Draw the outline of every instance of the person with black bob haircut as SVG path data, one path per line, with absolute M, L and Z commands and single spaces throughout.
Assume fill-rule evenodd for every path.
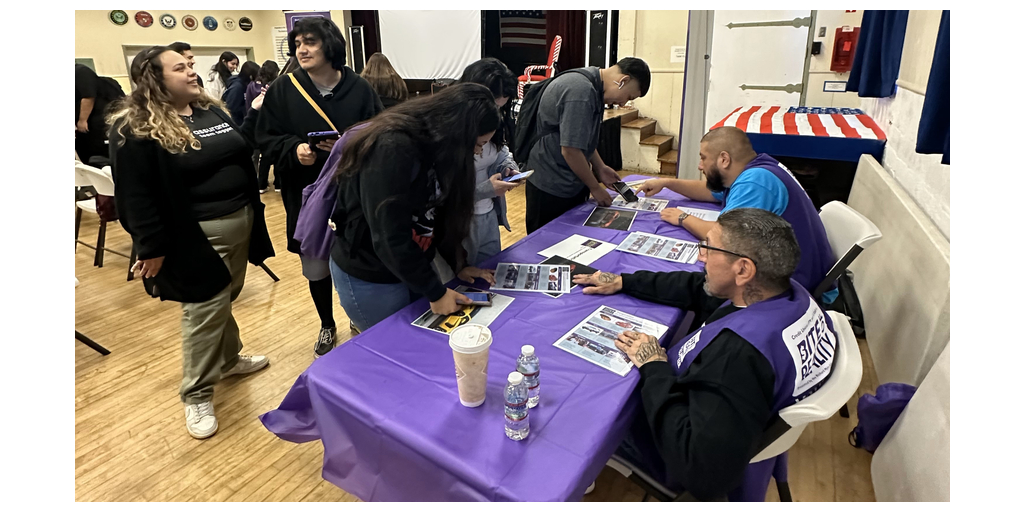
M 300 19 L 289 34 L 289 50 L 299 65 L 295 71 L 278 79 L 268 88 L 257 126 L 257 137 L 261 157 L 274 165 L 275 184 L 279 186 L 286 215 L 286 231 L 289 251 L 300 255 L 302 273 L 309 281 L 310 293 L 321 321 L 321 327 L 314 346 L 316 357 L 325 354 L 333 348 L 336 338 L 336 327 L 334 319 L 331 275 L 327 260 L 321 260 L 300 254 L 300 244 L 294 236 L 302 201 L 302 189 L 316 181 L 337 139 L 332 138 L 310 145 L 308 134 L 314 132 L 335 131 L 342 133 L 351 126 L 371 118 L 385 109 L 371 85 L 346 65 L 345 42 L 340 30 L 332 21 L 320 17 Z
M 350 129 L 357 130 L 344 145 L 337 171 L 338 195 L 332 221 L 336 227 L 329 267 L 342 305 L 355 327 L 362 332 L 423 296 L 429 301 L 431 312 L 450 315 L 469 303 L 468 297 L 445 286 L 430 263 L 438 252 L 464 282 L 473 282 L 477 277 L 494 285 L 493 272 L 465 265 L 460 246 L 468 234 L 474 206 L 475 173 L 473 155 L 492 139 L 500 120 L 492 93 L 478 84 L 454 84 L 436 94 L 408 100 L 383 112 L 369 122 Z
M 511 233 L 511 227 L 508 221 L 505 194 L 520 184 L 501 181 L 502 179 L 520 172 L 506 144 L 513 139 L 514 125 L 511 120 L 511 100 L 517 89 L 517 79 L 504 63 L 494 58 L 485 58 L 468 65 L 458 82 L 482 84 L 490 90 L 501 115 L 499 126 L 491 140 L 482 146 L 480 154 L 475 156 L 476 187 L 474 209 L 470 232 L 463 244 L 467 252 L 467 261 L 469 265 L 475 266 L 499 253 L 501 249 L 499 226 L 503 226 Z

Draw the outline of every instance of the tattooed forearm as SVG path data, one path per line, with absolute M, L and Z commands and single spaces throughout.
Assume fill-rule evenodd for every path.
M 656 339 L 655 339 L 642 343 L 638 348 L 633 358 L 635 364 L 638 368 L 647 362 L 654 360 L 667 361 L 667 355 L 664 349 L 658 344 Z
M 603 272 L 598 276 L 599 283 L 604 284 L 609 284 L 614 282 L 620 277 L 618 274 Z

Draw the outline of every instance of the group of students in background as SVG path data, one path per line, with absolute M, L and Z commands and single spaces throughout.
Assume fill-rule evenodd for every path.
M 213 406 L 213 385 L 226 376 L 257 372 L 270 362 L 265 355 L 244 355 L 231 304 L 243 287 L 247 266 L 274 256 L 260 195 L 268 188 L 266 169 L 272 165 L 286 215 L 287 250 L 298 255 L 321 326 L 313 346 L 317 358 L 329 352 L 338 340 L 332 301 L 332 285 L 357 334 L 424 296 L 435 314 L 453 314 L 471 301 L 445 284 L 449 273 L 470 284 L 479 278 L 494 285 L 494 271 L 480 268 L 501 251 L 500 226 L 511 232 L 504 195 L 519 185 L 502 180 L 521 171 L 517 161 L 536 171 L 526 186 L 526 224 L 530 233 L 593 196 L 600 206 L 611 202 L 606 186 L 619 180 L 618 173 L 603 162 L 596 149 L 605 104 L 620 105 L 647 94 L 651 72 L 642 60 L 628 57 L 607 68 L 580 68 L 552 77 L 537 96 L 535 137 L 522 146 L 510 110 L 517 77 L 498 59 L 484 58 L 468 66 L 458 81 L 435 94 L 410 99 L 406 85 L 383 54 L 372 55 L 361 76 L 346 66 L 345 40 L 335 23 L 323 18 L 303 18 L 287 34 L 291 59 L 279 75 L 276 63 L 238 65 L 237 55 L 223 53 L 203 86 L 186 43 L 151 47 L 134 58 L 129 75 L 137 88 L 108 109 L 109 154 L 121 221 L 138 252 L 138 272 L 151 296 L 182 303 L 183 380 L 180 389 L 189 434 L 197 438 L 211 437 L 219 429 Z M 756 303 L 783 304 L 802 315 L 815 300 L 790 275 L 816 284 L 834 261 L 808 198 L 784 168 L 755 154 L 744 134 L 722 129 L 709 133 L 701 143 L 701 168 L 708 183 L 658 179 L 643 187 L 649 196 L 666 187 L 700 200 L 725 202 L 724 227 L 696 222 L 681 211 L 668 222 L 686 228 L 702 239 L 700 257 L 709 272 L 672 276 L 649 273 L 621 276 L 601 273 L 576 279 L 592 293 L 628 292 L 644 299 L 704 310 L 703 318 L 747 318 Z M 733 382 L 723 367 L 710 369 L 698 356 L 690 370 L 658 365 L 670 361 L 655 339 L 619 339 L 619 346 L 642 370 L 641 388 L 658 385 L 656 405 L 686 416 L 700 404 L 686 404 L 687 378 L 701 371 L 711 380 L 745 389 L 745 396 L 769 399 L 774 369 L 793 364 L 780 356 L 756 367 L 764 381 Z M 329 254 L 304 253 L 296 232 L 305 206 L 302 191 L 327 176 L 336 186 L 321 229 L 332 229 Z M 766 413 L 776 409 L 770 399 L 746 416 L 751 437 Z M 740 332 L 758 350 L 779 342 L 775 334 Z M 658 426 L 659 414 L 650 423 L 659 440 L 681 436 L 678 425 Z M 750 443 L 746 436 L 733 451 L 735 465 L 742 464 Z M 748 358 L 758 359 L 745 342 L 730 345 Z M 310 139 L 311 132 L 337 132 L 339 138 Z M 652 414 L 655 394 L 645 397 Z M 709 453 L 720 453 L 721 446 L 709 444 Z M 735 466 L 727 476 L 735 484 Z M 727 298 L 732 309 L 720 309 Z

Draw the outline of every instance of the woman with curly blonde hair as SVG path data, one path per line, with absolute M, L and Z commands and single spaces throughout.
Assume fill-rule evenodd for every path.
M 139 257 L 136 269 L 152 297 L 182 302 L 183 374 L 180 394 L 185 410 L 187 432 L 198 439 L 212 436 L 218 428 L 212 402 L 214 384 L 224 377 L 256 371 L 268 365 L 268 357 L 241 355 L 240 332 L 231 312 L 231 303 L 239 294 L 244 283 L 247 261 L 256 265 L 274 254 L 268 233 L 251 161 L 253 146 L 250 135 L 256 118 L 252 113 L 241 128 L 235 125 L 218 100 L 210 97 L 198 85 L 196 75 L 184 57 L 166 47 L 158 46 L 147 49 L 140 63 L 137 89 L 114 108 L 107 121 L 116 133 L 114 176 L 117 191 L 115 199 L 123 226 L 131 235 Z

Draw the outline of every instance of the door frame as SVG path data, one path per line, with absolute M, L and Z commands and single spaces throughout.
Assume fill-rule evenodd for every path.
M 690 10 L 688 18 L 683 94 L 681 113 L 676 176 L 681 179 L 692 179 L 703 180 L 703 176 L 697 168 L 696 163 L 699 159 L 699 141 L 706 132 L 705 120 L 710 80 L 710 62 L 713 50 L 714 10 Z M 806 106 L 807 88 L 811 58 L 811 51 L 817 19 L 817 10 L 810 10 L 811 20 L 805 49 L 801 91 L 799 99 L 799 106 Z

